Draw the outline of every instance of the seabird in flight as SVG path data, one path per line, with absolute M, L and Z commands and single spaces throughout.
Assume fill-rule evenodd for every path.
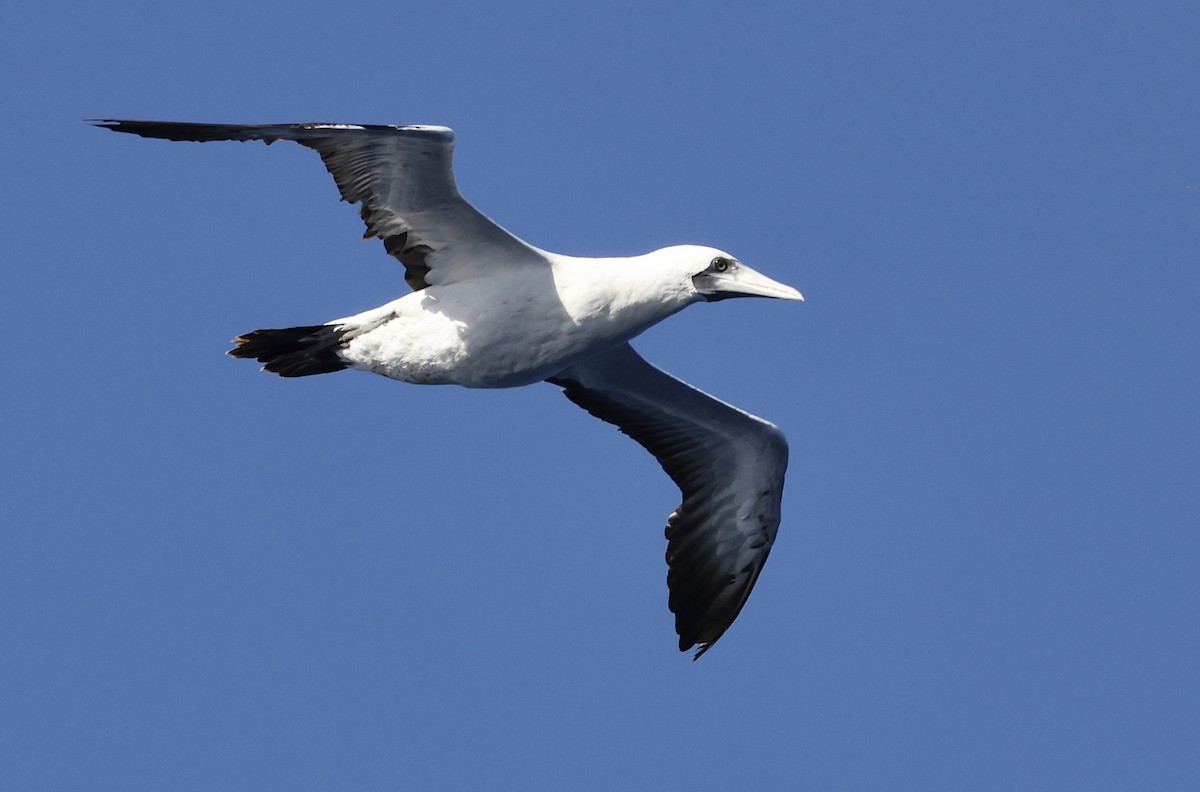
M 359 204 L 368 237 L 380 237 L 387 252 L 403 263 L 411 293 L 364 313 L 312 326 L 255 330 L 237 338 L 230 355 L 261 361 L 265 370 L 289 378 L 353 368 L 417 384 L 454 384 L 476 388 L 514 387 L 545 381 L 561 387 L 567 398 L 645 446 L 682 491 L 682 501 L 666 525 L 669 600 L 682 652 L 698 644 L 697 658 L 724 634 L 744 605 L 764 565 L 777 532 L 787 456 L 786 440 L 775 425 L 720 401 L 648 364 L 628 343 L 645 330 L 693 303 L 751 296 L 802 301 L 800 292 L 754 271 L 725 251 L 694 245 L 673 246 L 630 258 L 579 258 L 547 252 L 518 239 L 483 215 L 459 194 L 452 170 L 453 132 L 446 127 L 331 124 L 231 125 L 98 119 L 97 126 L 145 137 L 182 141 L 294 141 L 318 152 L 346 202 Z

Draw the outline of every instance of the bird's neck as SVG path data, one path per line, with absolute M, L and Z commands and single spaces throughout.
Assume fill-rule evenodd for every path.
M 554 263 L 555 279 L 560 298 L 566 311 L 578 324 L 587 325 L 621 340 L 627 340 L 665 319 L 697 300 L 696 293 L 674 274 L 656 266 L 645 257 L 598 259 L 580 259 L 561 257 Z

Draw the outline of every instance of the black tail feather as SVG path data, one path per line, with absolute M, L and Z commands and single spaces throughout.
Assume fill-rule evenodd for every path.
M 240 358 L 255 359 L 264 364 L 263 370 L 275 373 L 283 377 L 298 377 L 339 371 L 348 367 L 337 353 L 341 343 L 343 333 L 340 327 L 328 325 L 319 325 L 278 329 L 263 329 L 252 331 L 233 340 L 237 346 L 227 354 Z

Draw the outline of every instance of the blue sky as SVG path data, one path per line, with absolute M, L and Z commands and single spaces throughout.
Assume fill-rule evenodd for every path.
M 50 2 L 7 10 L 1 27 L 5 255 L 0 292 L 8 339 L 0 434 L 0 789 L 91 789 L 1195 789 L 1200 783 L 1200 413 L 1200 98 L 1200 8 L 1193 3 L 644 4 L 147 4 L 119 2 L 88 7 Z M 666 600 L 662 527 L 678 493 L 647 453 L 546 386 L 493 392 L 407 386 L 354 372 L 285 382 L 223 355 L 230 337 L 253 328 L 319 322 L 377 305 L 405 291 L 399 267 L 370 241 L 313 154 L 294 146 L 176 144 L 112 135 L 80 123 L 87 117 L 446 124 L 458 130 L 458 183 L 479 208 L 534 245 L 580 255 L 627 255 L 682 241 L 716 245 L 806 293 L 806 304 L 742 300 L 692 308 L 649 332 L 635 345 L 659 366 L 780 425 L 793 446 L 782 529 L 761 581 L 737 624 L 699 663 L 677 652 Z

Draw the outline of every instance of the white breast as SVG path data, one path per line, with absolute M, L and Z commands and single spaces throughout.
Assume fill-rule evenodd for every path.
M 582 359 L 628 340 L 687 305 L 683 295 L 665 300 L 646 291 L 644 279 L 622 277 L 621 268 L 603 261 L 556 258 L 554 268 L 524 270 L 514 277 L 511 273 L 455 284 L 429 287 L 371 311 L 329 323 L 346 327 L 349 340 L 340 355 L 353 367 L 408 382 L 424 384 L 457 384 L 469 387 L 514 387 L 539 381 Z

